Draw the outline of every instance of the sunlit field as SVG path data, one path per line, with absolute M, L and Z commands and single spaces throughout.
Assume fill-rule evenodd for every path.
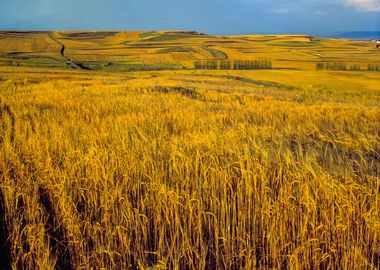
M 0 32 L 0 269 L 227 269 L 379 269 L 380 260 L 380 72 L 368 69 L 369 65 L 378 65 L 380 50 L 368 41 L 321 39 L 304 36 L 212 36 L 190 32 Z M 221 61 L 254 61 L 271 61 L 271 69 L 218 69 L 194 68 L 194 61 L 216 61 L 219 68 Z M 346 70 L 315 69 L 318 63 L 345 63 Z

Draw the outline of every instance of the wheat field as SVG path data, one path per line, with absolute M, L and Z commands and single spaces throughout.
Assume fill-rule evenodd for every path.
M 16 67 L 11 65 L 0 67 L 0 251 L 0 269 L 296 269 L 378 269 L 380 265 L 380 103 L 379 73 L 367 72 L 314 71 L 314 65 L 307 64 L 302 70 L 228 71 L 177 70 L 118 72 L 83 70 L 71 70 L 66 67 Z M 134 40 L 140 34 L 134 32 L 129 35 L 121 34 L 103 39 L 104 43 L 127 38 Z

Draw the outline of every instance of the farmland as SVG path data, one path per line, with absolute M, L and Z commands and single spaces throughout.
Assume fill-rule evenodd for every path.
M 322 39 L 299 35 L 255 36 L 214 36 L 196 32 L 184 31 L 128 32 L 94 31 L 89 32 L 0 32 L 0 65 L 56 67 L 64 66 L 70 61 L 89 68 L 107 71 L 114 71 L 172 69 L 192 69 L 195 61 L 212 60 L 227 60 L 231 61 L 240 60 L 270 60 L 277 69 L 314 69 L 316 62 L 343 62 L 348 65 L 357 64 L 362 64 L 362 68 L 367 68 L 367 64 L 378 64 L 378 57 L 379 51 L 370 41 L 354 41 L 338 39 Z
M 379 50 L 369 41 L 317 38 L 299 35 L 233 36 L 216 36 L 186 31 L 122 32 L 105 31 L 75 32 L 4 32 L 0 33 L 0 236 L 0 268 L 29 269 L 379 269 L 380 262 L 380 73 L 368 68 L 379 64 Z M 270 61 L 270 69 L 233 69 L 235 62 Z M 196 61 L 232 62 L 229 70 L 195 68 Z M 346 65 L 346 70 L 316 69 L 317 63 Z

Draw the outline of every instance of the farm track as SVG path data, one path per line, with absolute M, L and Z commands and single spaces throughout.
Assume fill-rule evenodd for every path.
M 66 229 L 62 224 L 58 217 L 58 213 L 56 212 L 52 198 L 52 196 L 47 188 L 41 186 L 38 191 L 39 201 L 44 210 L 47 215 L 47 223 L 45 224 L 45 228 L 46 232 L 49 237 L 52 248 L 52 252 L 57 259 L 57 263 L 54 269 L 61 270 L 74 270 L 75 268 L 72 261 L 72 256 L 68 244 Z
M 82 32 L 76 33 L 66 32 L 44 32 L 44 37 L 36 36 L 33 31 L 28 38 L 27 32 L 19 32 L 11 36 L 10 32 L 0 32 L 0 46 L 5 54 L 4 63 L 14 65 L 18 63 L 22 65 L 57 66 L 57 61 L 70 69 L 115 71 L 119 70 L 130 70 L 130 64 L 122 64 L 116 67 L 108 68 L 108 62 L 132 62 L 139 66 L 162 66 L 162 63 L 169 66 L 192 68 L 194 63 L 190 62 L 200 60 L 237 61 L 266 59 L 270 54 L 275 67 L 294 69 L 297 62 L 307 69 L 315 69 L 315 61 L 329 61 L 330 52 L 339 58 L 330 61 L 345 61 L 349 65 L 363 61 L 360 57 L 364 55 L 370 57 L 378 50 L 370 48 L 368 42 L 356 43 L 352 45 L 342 41 L 332 41 L 325 39 L 314 40 L 318 46 L 306 46 L 304 41 L 308 36 L 303 37 L 291 35 L 285 36 L 281 35 L 257 36 L 230 36 L 226 37 L 210 36 L 201 40 L 197 34 L 190 39 L 187 33 L 183 38 L 173 39 L 172 32 L 155 33 L 154 40 L 133 37 L 133 39 L 121 32 L 117 39 L 105 39 L 112 33 L 94 32 Z M 173 57 L 171 53 L 174 47 L 184 47 L 193 49 L 189 56 L 177 54 Z M 18 57 L 22 52 L 26 53 L 25 48 L 20 46 L 20 42 L 12 38 L 19 37 L 25 38 L 31 49 L 25 57 Z M 1 40 L 2 37 L 9 38 L 9 46 L 6 40 Z M 160 53 L 160 49 L 166 51 L 166 53 Z M 50 44 L 48 50 L 46 44 Z M 56 54 L 60 55 L 58 60 Z
M 53 36 L 52 33 L 48 33 L 49 37 L 58 44 L 60 45 L 60 55 L 67 60 L 65 62 L 67 66 L 73 69 L 80 69 L 84 70 L 84 68 L 80 65 L 79 65 L 71 60 L 65 53 L 66 48 L 65 45 Z
M 58 259 L 55 266 L 55 270 L 75 270 L 72 257 L 68 243 L 66 228 L 62 224 L 64 223 L 60 219 L 54 203 L 52 194 L 46 187 L 40 186 L 38 190 L 38 196 L 39 202 L 43 209 L 47 218 L 45 229 L 51 245 L 51 254 Z M 0 270 L 5 270 L 12 269 L 13 260 L 12 257 L 12 250 L 14 245 L 11 240 L 10 227 L 8 226 L 6 201 L 2 188 L 0 187 Z M 3 134 L 0 134 L 0 145 L 7 141 L 14 147 L 16 118 L 9 106 L 4 103 L 0 109 L 0 123 L 2 127 Z M 31 175 L 35 170 L 34 165 L 28 162 L 23 155 L 19 155 L 20 161 Z M 25 217 L 24 209 L 25 205 L 23 198 L 19 197 L 17 201 L 17 208 L 18 216 Z M 26 238 L 24 238 L 21 246 L 25 253 L 31 249 Z M 21 217 L 21 229 L 26 227 L 27 223 L 25 219 Z M 13 174 L 14 170 L 9 170 L 9 176 L 13 179 L 17 179 L 17 175 Z M 19 261 L 17 263 L 17 269 L 23 269 L 24 265 Z

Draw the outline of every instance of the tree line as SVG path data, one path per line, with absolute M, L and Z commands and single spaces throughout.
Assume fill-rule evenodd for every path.
M 380 64 L 369 64 L 368 67 L 368 71 L 380 71 Z
M 218 70 L 246 70 L 267 69 L 272 69 L 272 62 L 268 60 L 238 60 L 232 61 L 224 60 L 220 61 L 216 60 L 207 60 L 203 61 L 195 61 L 194 64 L 194 68 L 197 69 Z
M 349 66 L 345 63 L 338 62 L 334 63 L 328 63 L 330 62 L 322 63 L 320 62 L 316 64 L 316 69 L 319 70 L 326 70 L 345 71 L 356 71 L 365 70 L 358 64 L 353 64 Z M 367 70 L 370 71 L 380 71 L 380 65 L 378 64 L 370 64 L 367 66 Z

